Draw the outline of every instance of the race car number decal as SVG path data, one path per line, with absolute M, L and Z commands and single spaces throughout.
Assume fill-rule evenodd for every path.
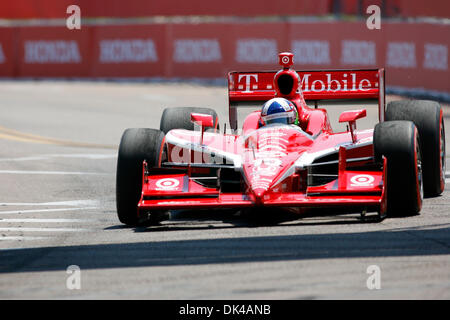
M 359 187 L 363 187 L 372 186 L 373 183 L 375 179 L 373 176 L 365 174 L 361 174 L 363 175 L 357 175 L 353 176 L 350 180 L 351 182 L 351 186 Z
M 156 182 L 156 189 L 159 190 L 174 190 L 179 186 L 180 182 L 178 179 L 170 178 L 163 178 L 165 179 L 161 179 Z

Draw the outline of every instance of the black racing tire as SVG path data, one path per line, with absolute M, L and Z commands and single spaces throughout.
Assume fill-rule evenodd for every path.
M 194 124 L 191 120 L 191 113 L 200 113 L 212 115 L 214 120 L 214 127 L 207 130 L 211 131 L 212 128 L 216 132 L 219 128 L 219 120 L 217 114 L 215 110 L 209 108 L 189 107 L 174 107 L 164 109 L 160 122 L 160 130 L 165 134 L 173 129 L 177 129 L 194 130 Z
M 159 167 L 164 155 L 164 133 L 159 130 L 144 128 L 131 128 L 125 130 L 122 136 L 119 147 L 116 176 L 116 204 L 118 217 L 121 222 L 130 226 L 136 226 L 140 224 L 137 213 L 137 205 L 140 199 L 142 190 L 143 170 L 143 161 L 146 160 L 149 167 Z
M 404 100 L 400 101 L 395 101 L 388 103 L 386 111 L 386 121 L 403 120 L 408 120 L 414 122 L 420 134 L 422 154 L 424 192 L 425 196 L 429 197 L 438 196 L 444 191 L 445 185 L 445 160 L 446 155 L 445 148 L 445 131 L 443 113 L 441 106 L 436 101 L 418 100 Z
M 384 155 L 387 160 L 386 184 L 387 206 L 387 216 L 409 216 L 419 214 L 422 206 L 423 196 L 423 191 L 421 161 L 422 157 L 420 139 L 420 135 L 414 123 L 410 121 L 387 121 L 376 125 L 374 131 L 374 151 L 375 157 L 379 159 Z

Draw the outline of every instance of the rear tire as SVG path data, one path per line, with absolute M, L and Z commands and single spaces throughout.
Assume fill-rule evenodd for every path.
M 419 132 L 421 141 L 421 148 L 423 156 L 423 179 L 425 196 L 433 197 L 441 194 L 445 187 L 445 131 L 443 115 L 443 111 L 439 103 L 433 101 L 419 100 L 407 100 L 403 101 L 395 101 L 391 102 L 387 105 L 386 116 L 386 121 L 401 120 L 408 120 L 414 122 Z
M 389 121 L 376 124 L 374 131 L 374 153 L 376 159 L 380 159 L 384 155 L 387 160 L 387 180 L 386 184 L 387 188 L 387 216 L 408 216 L 417 214 L 421 211 L 423 196 L 420 140 L 418 130 L 411 121 Z
M 194 124 L 191 120 L 191 113 L 197 113 L 208 114 L 213 116 L 214 123 L 214 127 L 209 129 L 208 131 L 214 130 L 219 130 L 218 118 L 217 113 L 212 109 L 208 108 L 186 107 L 176 107 L 172 108 L 166 108 L 163 112 L 160 122 L 160 130 L 165 134 L 173 129 L 177 129 L 194 130 Z
M 124 130 L 119 147 L 116 177 L 116 202 L 118 218 L 123 223 L 130 226 L 136 226 L 140 224 L 139 218 L 137 212 L 137 205 L 140 199 L 142 190 L 143 170 L 143 161 L 146 160 L 149 167 L 159 167 L 162 160 L 164 148 L 164 133 L 159 130 L 144 128 L 133 128 Z

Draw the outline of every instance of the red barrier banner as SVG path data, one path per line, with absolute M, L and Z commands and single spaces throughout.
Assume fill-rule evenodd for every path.
M 391 86 L 398 86 L 410 88 L 421 88 L 450 92 L 449 48 L 450 46 L 450 26 L 446 25 L 420 24 L 406 24 L 397 23 L 393 24 L 384 24 L 383 27 L 387 36 L 385 46 L 385 58 L 384 62 L 387 76 L 386 83 Z
M 448 64 L 448 49 L 450 45 L 450 26 L 437 24 L 416 23 L 382 23 L 380 30 L 369 30 L 366 26 L 365 21 L 348 23 L 344 22 L 316 23 L 310 25 L 303 23 L 291 24 L 291 51 L 295 54 L 296 68 L 308 69 L 361 68 L 386 68 L 386 85 L 391 86 L 441 91 L 450 93 L 450 72 Z
M 386 68 L 386 86 L 429 90 L 450 93 L 449 51 L 450 41 L 450 26 L 442 24 L 416 23 L 394 23 L 382 22 L 381 30 L 368 30 L 365 21 L 353 22 L 331 22 L 293 23 L 237 23 L 169 24 L 100 26 L 84 27 L 80 30 L 69 30 L 64 27 L 38 27 L 0 28 L 0 76 L 41 77 L 123 77 L 208 78 L 225 78 L 229 71 L 272 71 L 278 69 L 278 53 L 284 51 L 295 53 L 294 66 L 296 70 L 363 69 Z
M 380 30 L 369 30 L 366 25 L 364 20 L 360 22 L 330 22 L 309 24 L 301 23 L 293 23 L 289 25 L 291 38 L 291 50 L 295 55 L 295 61 L 297 66 L 307 69 L 346 68 L 384 68 L 384 42 L 386 34 L 383 28 Z
M 367 16 L 367 7 L 374 5 L 378 6 L 382 12 L 384 17 L 427 17 L 450 18 L 450 1 L 446 0 L 434 0 L 430 1 L 418 0 L 339 0 L 341 1 L 334 0 L 333 5 L 334 13 L 339 13 L 349 15 L 354 15 Z
M 0 19 L 36 19 L 65 18 L 69 15 L 66 12 L 68 5 L 78 5 L 81 10 L 82 17 L 95 18 L 95 17 L 124 18 L 159 16 L 242 16 L 317 16 L 340 13 L 350 15 L 365 15 L 367 7 L 371 5 L 378 5 L 387 16 L 417 17 L 431 17 L 450 18 L 450 2 L 446 0 L 434 0 L 430 1 L 416 0 L 279 0 L 229 0 L 225 1 L 195 0 L 184 1 L 174 0 L 157 1 L 139 0 L 16 0 L 0 2 Z
M 233 24 L 227 33 L 230 38 L 229 40 L 231 44 L 230 50 L 232 54 L 228 69 L 237 70 L 270 70 L 278 65 L 278 52 L 289 51 L 289 29 L 287 23 L 255 23 L 251 24 Z
M 390 16 L 397 16 L 403 14 L 403 5 L 402 0 L 346 0 L 344 1 L 340 1 L 340 13 L 348 15 L 366 15 L 367 8 L 372 5 L 378 6 L 385 15 Z
M 69 30 L 65 27 L 30 27 L 19 29 L 18 44 L 17 50 L 18 54 L 18 71 L 20 76 L 25 77 L 85 77 L 90 76 L 91 51 L 90 42 L 90 35 L 91 29 L 86 27 L 81 30 Z
M 378 5 L 387 16 L 418 17 L 431 17 L 450 18 L 450 2 L 446 0 L 434 0 L 430 1 L 416 0 L 288 0 L 248 0 L 244 1 L 238 0 L 219 1 L 201 0 L 191 0 L 187 1 L 171 0 L 160 1 L 132 0 L 125 1 L 121 0 L 15 0 L 0 2 L 0 19 L 35 19 L 64 18 L 68 16 L 66 12 L 67 7 L 71 5 L 78 5 L 81 10 L 82 16 L 91 18 L 95 17 L 124 18 L 158 16 L 187 16 L 191 15 L 198 16 L 202 15 L 213 16 L 301 16 L 313 15 L 317 16 L 338 13 L 352 15 L 365 15 L 367 7 L 371 5 Z
M 232 0 L 222 1 L 200 0 L 181 1 L 177 0 L 154 1 L 142 0 L 17 0 L 0 2 L 0 18 L 7 19 L 42 19 L 67 17 L 66 10 L 69 5 L 79 5 L 83 17 L 98 17 L 121 18 L 157 16 L 187 16 L 192 15 L 197 16 L 201 15 L 216 16 L 237 16 L 310 15 L 324 15 L 329 14 L 331 0 L 256 0 Z
M 406 17 L 427 17 L 450 18 L 450 1 L 446 0 L 434 0 L 430 1 L 416 0 L 397 0 L 398 4 L 397 8 L 401 16 Z
M 92 45 L 93 47 L 91 59 L 91 76 L 98 77 L 160 77 L 165 75 L 166 64 L 171 61 L 167 57 L 166 43 L 167 25 L 144 25 L 142 26 L 105 26 L 95 28 Z
M 168 25 L 168 39 L 167 64 L 166 75 L 170 77 L 224 77 L 232 53 L 230 49 L 231 45 L 230 38 L 227 33 L 231 27 L 229 24 L 189 24 Z
M 12 1 L 0 1 L 0 18 L 5 19 L 37 19 L 60 18 L 67 17 L 66 11 L 68 6 L 72 4 L 78 5 L 81 2 L 78 0 L 16 0 Z
M 170 33 L 168 57 L 173 59 L 167 71 L 168 75 L 172 77 L 225 77 L 231 69 L 240 70 L 245 69 L 250 70 L 254 69 L 263 70 L 276 67 L 278 52 L 288 50 L 288 41 L 287 25 L 282 23 L 261 24 L 257 23 L 247 24 L 206 24 L 198 25 L 178 24 L 170 26 Z
M 16 75 L 16 56 L 15 51 L 14 40 L 19 29 L 13 28 L 0 28 L 0 77 L 12 77 Z

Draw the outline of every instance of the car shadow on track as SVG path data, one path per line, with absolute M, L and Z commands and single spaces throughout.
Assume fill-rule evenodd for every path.
M 0 273 L 55 271 L 65 271 L 68 265 L 77 264 L 82 270 L 91 269 L 165 266 L 199 265 L 210 264 L 263 262 L 342 258 L 387 257 L 450 255 L 450 223 L 436 226 L 426 226 L 433 229 L 424 229 L 420 227 L 362 232 L 283 235 L 258 236 L 147 242 L 65 246 L 1 250 Z
M 252 228 L 276 226 L 299 226 L 306 225 L 310 226 L 315 225 L 349 225 L 354 224 L 377 223 L 381 221 L 377 215 L 373 214 L 363 218 L 359 215 L 324 215 L 318 216 L 314 214 L 304 214 L 300 215 L 287 211 L 283 211 L 264 213 L 252 211 L 245 212 L 239 211 L 222 210 L 213 214 L 206 211 L 180 211 L 172 213 L 170 219 L 156 224 L 134 228 L 134 232 L 147 232 L 192 230 L 213 229 L 246 228 Z M 120 226 L 107 227 L 108 230 L 120 228 Z
M 134 229 L 135 232 L 161 232 L 174 231 L 216 229 L 245 228 L 251 228 L 277 226 L 289 227 L 302 226 L 348 225 L 378 223 L 382 222 L 385 218 L 380 218 L 376 213 L 372 213 L 363 217 L 359 214 L 332 214 L 328 213 L 319 215 L 313 213 L 300 215 L 287 212 L 279 212 L 276 214 L 262 215 L 251 213 L 246 213 L 224 210 L 222 212 L 213 214 L 205 211 L 180 211 L 172 214 L 170 219 L 161 222 L 136 227 L 128 226 L 123 224 L 115 225 L 103 228 L 107 230 Z M 388 219 L 405 218 L 393 216 Z

